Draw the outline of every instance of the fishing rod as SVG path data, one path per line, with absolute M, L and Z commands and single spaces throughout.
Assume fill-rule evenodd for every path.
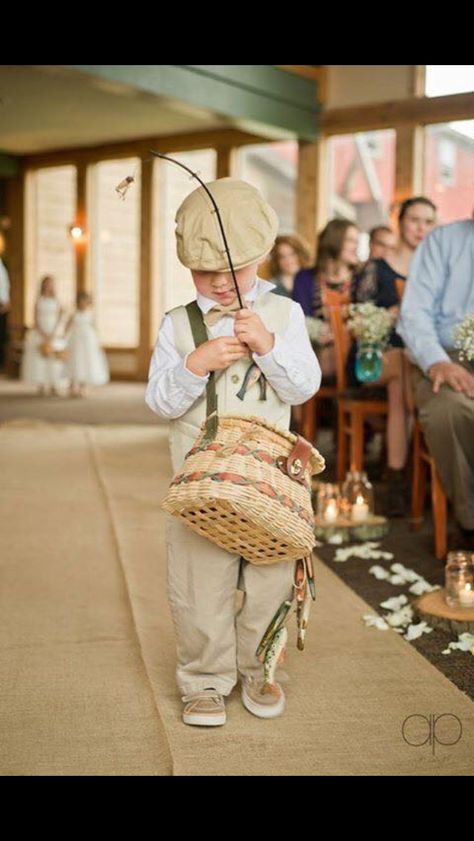
M 189 173 L 194 178 L 199 182 L 209 197 L 216 213 L 220 229 L 232 276 L 240 307 L 243 309 L 244 307 L 237 281 L 233 264 L 226 236 L 222 220 L 218 206 L 212 194 L 205 183 L 201 179 L 198 174 L 181 162 L 173 158 L 150 149 L 150 153 L 155 157 L 169 161 L 179 166 Z

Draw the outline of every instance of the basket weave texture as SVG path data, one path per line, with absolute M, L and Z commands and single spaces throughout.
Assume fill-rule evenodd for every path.
M 277 458 L 290 456 L 298 436 L 259 418 L 220 414 L 215 439 L 207 442 L 204 430 L 187 456 L 181 472 L 175 476 L 162 505 L 164 510 L 180 518 L 187 526 L 233 554 L 237 554 L 254 564 L 271 564 L 279 561 L 299 559 L 307 555 L 315 545 L 314 518 L 311 501 L 311 476 L 324 470 L 324 460 L 314 447 L 301 481 L 290 478 L 277 465 Z

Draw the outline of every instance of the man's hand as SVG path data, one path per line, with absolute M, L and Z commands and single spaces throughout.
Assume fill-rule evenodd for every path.
M 248 349 L 237 337 L 221 337 L 207 341 L 198 347 L 196 350 L 189 354 L 187 361 L 187 369 L 198 376 L 206 376 L 212 371 L 225 369 L 238 360 L 248 355 Z
M 474 376 L 465 368 L 457 363 L 444 361 L 436 363 L 429 368 L 428 375 L 433 383 L 433 392 L 438 393 L 442 384 L 446 384 L 455 391 L 459 393 L 463 393 L 469 397 L 474 399 Z
M 275 341 L 274 334 L 269 332 L 258 315 L 247 308 L 236 311 L 234 331 L 235 335 L 241 342 L 246 344 L 251 351 L 261 356 L 265 355 L 272 350 Z

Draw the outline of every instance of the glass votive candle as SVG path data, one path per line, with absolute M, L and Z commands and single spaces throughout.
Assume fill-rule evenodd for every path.
M 324 483 L 320 489 L 318 497 L 318 513 L 325 524 L 333 524 L 339 519 L 339 510 L 340 494 L 338 486 L 336 484 Z
M 363 522 L 373 513 L 374 505 L 373 487 L 367 477 L 367 473 L 360 471 L 352 471 L 347 474 L 342 490 L 345 510 L 350 518 L 353 522 Z
M 471 552 L 457 551 L 448 553 L 447 561 L 445 569 L 445 598 L 448 605 L 455 608 L 462 608 L 474 610 L 474 556 Z

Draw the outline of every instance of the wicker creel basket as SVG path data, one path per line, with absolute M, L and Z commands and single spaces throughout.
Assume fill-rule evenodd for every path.
M 324 469 L 324 460 L 317 451 L 296 435 L 256 417 L 227 415 L 219 415 L 216 437 L 210 441 L 205 437 L 205 428 L 186 458 L 181 472 L 175 476 L 162 505 L 165 511 L 178 517 L 189 527 L 231 553 L 238 554 L 254 564 L 267 564 L 306 557 L 315 545 L 314 518 L 311 501 L 311 477 Z

